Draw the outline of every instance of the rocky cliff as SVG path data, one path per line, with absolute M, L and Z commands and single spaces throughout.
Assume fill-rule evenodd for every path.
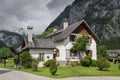
M 22 44 L 23 38 L 20 34 L 14 32 L 4 31 L 0 31 L 0 47 L 11 47 L 16 48 L 20 46 Z
M 69 22 L 69 24 L 72 24 L 83 19 L 85 19 L 90 26 L 93 30 L 100 38 L 101 39 L 110 39 L 114 37 L 120 37 L 120 0 L 75 0 L 71 5 L 67 6 L 63 12 L 49 25 L 47 29 L 50 27 L 59 26 L 61 29 L 62 27 L 62 23 L 64 18 L 67 18 Z

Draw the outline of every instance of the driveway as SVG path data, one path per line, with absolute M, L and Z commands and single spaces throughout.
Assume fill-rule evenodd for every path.
M 94 77 L 96 76 L 89 77 L 91 76 L 85 77 L 74 77 L 70 78 L 58 79 L 54 79 L 45 77 L 32 74 L 20 71 L 10 70 L 4 69 L 0 69 L 0 80 L 120 80 L 120 79 L 119 75 L 118 77 L 111 77 L 113 76 L 108 77 L 104 76 L 100 76 Z

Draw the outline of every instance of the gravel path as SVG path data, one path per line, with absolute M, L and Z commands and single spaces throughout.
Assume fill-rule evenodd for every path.
M 90 77 L 91 76 L 85 77 L 74 77 L 70 78 L 58 79 L 54 79 L 45 77 L 32 74 L 20 71 L 11 70 L 1 69 L 0 70 L 0 80 L 120 80 L 120 77 L 119 76 L 115 77 L 109 76 L 110 77 L 106 76 L 108 77 L 104 76 L 96 76 L 98 77 L 94 76 Z

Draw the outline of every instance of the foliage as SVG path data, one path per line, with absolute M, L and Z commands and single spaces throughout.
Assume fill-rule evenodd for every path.
M 0 48 L 4 47 L 8 47 L 7 46 L 4 42 L 0 40 Z
M 46 38 L 44 37 L 48 35 L 48 34 L 53 32 L 54 28 L 49 28 L 47 31 L 43 32 L 40 36 L 40 38 Z
M 97 65 L 97 60 L 92 60 L 92 62 L 91 66 L 96 67 Z
M 105 71 L 101 71 L 97 69 L 95 68 L 97 67 L 91 67 L 87 68 L 89 67 L 77 66 L 72 67 L 70 66 L 66 66 L 58 67 L 57 75 L 58 74 L 57 76 L 52 76 L 49 71 L 49 68 L 38 68 L 38 71 L 34 72 L 30 69 L 21 68 L 20 71 L 22 71 L 38 75 L 43 76 L 49 77 L 52 78 L 63 78 L 72 77 L 87 76 L 120 76 L 120 70 L 118 70 L 118 65 L 115 64 L 111 62 L 110 65 L 111 63 L 111 68 L 110 66 L 109 70 Z M 16 69 L 14 67 L 14 63 L 12 59 L 8 59 L 10 60 L 7 60 L 6 69 Z M 4 68 L 4 67 L 2 63 L 0 63 L 0 68 Z
M 6 67 L 6 59 L 12 55 L 12 53 L 9 48 L 1 48 L 0 51 L 0 59 L 1 57 L 4 61 L 4 67 Z
M 88 36 L 86 35 L 79 35 L 77 41 L 76 42 L 71 49 L 71 51 L 86 51 L 86 45 L 88 38 Z
M 120 47 L 119 43 L 120 45 L 120 37 L 113 37 L 113 38 L 101 40 L 103 41 L 100 43 L 106 45 L 107 49 L 109 50 L 113 49 L 111 50 L 115 49 L 119 49 Z
M 120 71 L 120 63 L 118 63 L 118 68 Z
M 106 51 L 107 50 L 105 45 L 100 45 L 97 47 L 98 53 L 98 59 L 105 58 L 107 59 L 108 57 L 108 55 Z
M 50 67 L 50 66 L 53 61 L 53 59 L 51 59 L 47 60 L 45 63 L 44 61 L 44 66 L 46 67 Z
M 89 67 L 91 65 L 92 61 L 91 57 L 89 56 L 84 57 L 82 60 L 80 60 L 81 65 L 87 67 Z
M 18 63 L 18 56 L 16 56 L 18 55 L 14 56 L 13 60 L 15 65 L 19 64 Z
M 110 67 L 110 63 L 105 59 L 101 59 L 97 61 L 97 67 L 101 70 L 105 69 L 103 70 L 105 70 Z
M 26 68 L 31 68 L 32 66 L 32 58 L 29 52 L 27 51 L 23 51 L 20 56 L 22 59 L 22 66 Z
M 50 67 L 49 66 L 50 72 L 53 76 L 54 75 L 56 74 L 58 68 L 56 64 L 56 60 L 52 59 L 54 60 L 51 60 Z
M 33 71 L 37 71 L 39 62 L 41 60 L 39 58 L 35 59 L 37 58 L 33 58 L 32 61 L 32 69 Z
M 73 66 L 73 67 L 79 64 L 77 63 L 79 62 L 71 61 L 71 62 L 71 66 Z
M 118 63 L 120 63 L 120 56 L 117 57 Z

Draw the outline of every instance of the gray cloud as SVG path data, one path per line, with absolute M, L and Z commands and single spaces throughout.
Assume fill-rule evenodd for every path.
M 65 7 L 66 6 L 71 3 L 72 3 L 73 0 L 0 0 L 0 29 L 6 29 L 14 31 L 22 27 L 22 28 L 26 29 L 26 25 L 27 26 L 29 25 L 34 26 L 34 33 L 41 33 L 50 23 L 51 22 L 56 18 Z

